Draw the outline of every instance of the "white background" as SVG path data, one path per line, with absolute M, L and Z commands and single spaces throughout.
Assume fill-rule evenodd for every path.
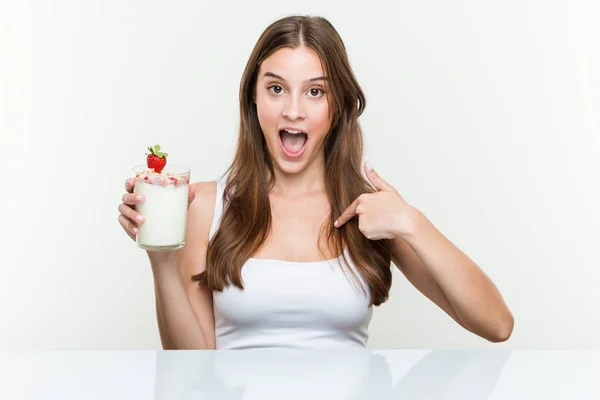
M 468 347 L 545 348 L 597 348 L 600 335 L 600 248 L 598 241 L 600 190 L 600 52 L 598 47 L 600 6 L 595 1 L 426 1 L 372 2 L 344 1 L 262 2 L 132 1 L 63 1 L 3 1 L 0 6 L 0 119 L 2 178 L 0 235 L 0 347 L 40 349 L 143 349 L 160 347 L 155 318 L 153 284 L 145 254 L 130 241 L 117 222 L 117 210 L 131 166 L 143 162 L 147 144 L 160 143 L 172 162 L 191 166 L 193 180 L 215 180 L 230 163 L 237 135 L 239 81 L 249 53 L 262 30 L 278 17 L 296 13 L 326 16 L 343 37 L 355 72 L 367 95 L 367 108 L 362 120 L 366 141 L 365 158 L 414 205 L 425 213 L 436 226 L 476 261 L 499 287 L 517 320 L 511 340 L 495 346 L 463 330 L 396 273 L 390 301 L 375 311 L 369 347 L 431 348 Z

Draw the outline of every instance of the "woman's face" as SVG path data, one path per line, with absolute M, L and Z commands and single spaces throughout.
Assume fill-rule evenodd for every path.
M 302 46 L 294 49 L 283 48 L 276 51 L 261 64 L 258 74 L 255 99 L 259 121 L 275 168 L 285 173 L 299 173 L 315 161 L 324 162 L 323 144 L 332 122 L 326 93 L 327 87 L 327 80 L 317 53 L 312 49 Z

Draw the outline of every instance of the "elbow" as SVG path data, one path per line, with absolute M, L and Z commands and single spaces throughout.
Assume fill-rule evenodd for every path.
M 498 322 L 493 325 L 493 329 L 490 329 L 490 331 L 486 338 L 489 341 L 493 343 L 499 343 L 507 341 L 511 337 L 514 327 L 514 318 L 510 312 L 508 315 Z
M 204 346 L 202 346 L 201 350 L 216 350 L 216 344 L 214 342 L 210 342 L 206 341 Z
M 211 335 L 207 337 L 205 335 L 204 340 L 204 344 L 203 349 L 206 350 L 215 350 L 216 348 L 216 343 L 214 335 Z
M 215 350 L 215 346 L 214 345 L 206 344 L 207 345 L 201 344 L 193 344 L 195 345 L 185 346 L 163 346 L 163 350 Z

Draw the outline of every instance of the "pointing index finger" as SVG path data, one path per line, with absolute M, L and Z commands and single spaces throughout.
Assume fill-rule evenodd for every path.
M 358 199 L 357 199 L 349 206 L 346 209 L 336 221 L 335 220 L 334 226 L 336 227 L 340 227 L 346 223 L 349 220 L 356 215 L 356 210 L 358 203 Z

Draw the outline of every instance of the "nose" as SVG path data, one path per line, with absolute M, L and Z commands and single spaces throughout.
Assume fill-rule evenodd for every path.
M 305 118 L 305 111 L 301 100 L 296 96 L 288 96 L 285 103 L 282 113 L 285 118 L 289 120 L 294 120 L 301 119 Z

